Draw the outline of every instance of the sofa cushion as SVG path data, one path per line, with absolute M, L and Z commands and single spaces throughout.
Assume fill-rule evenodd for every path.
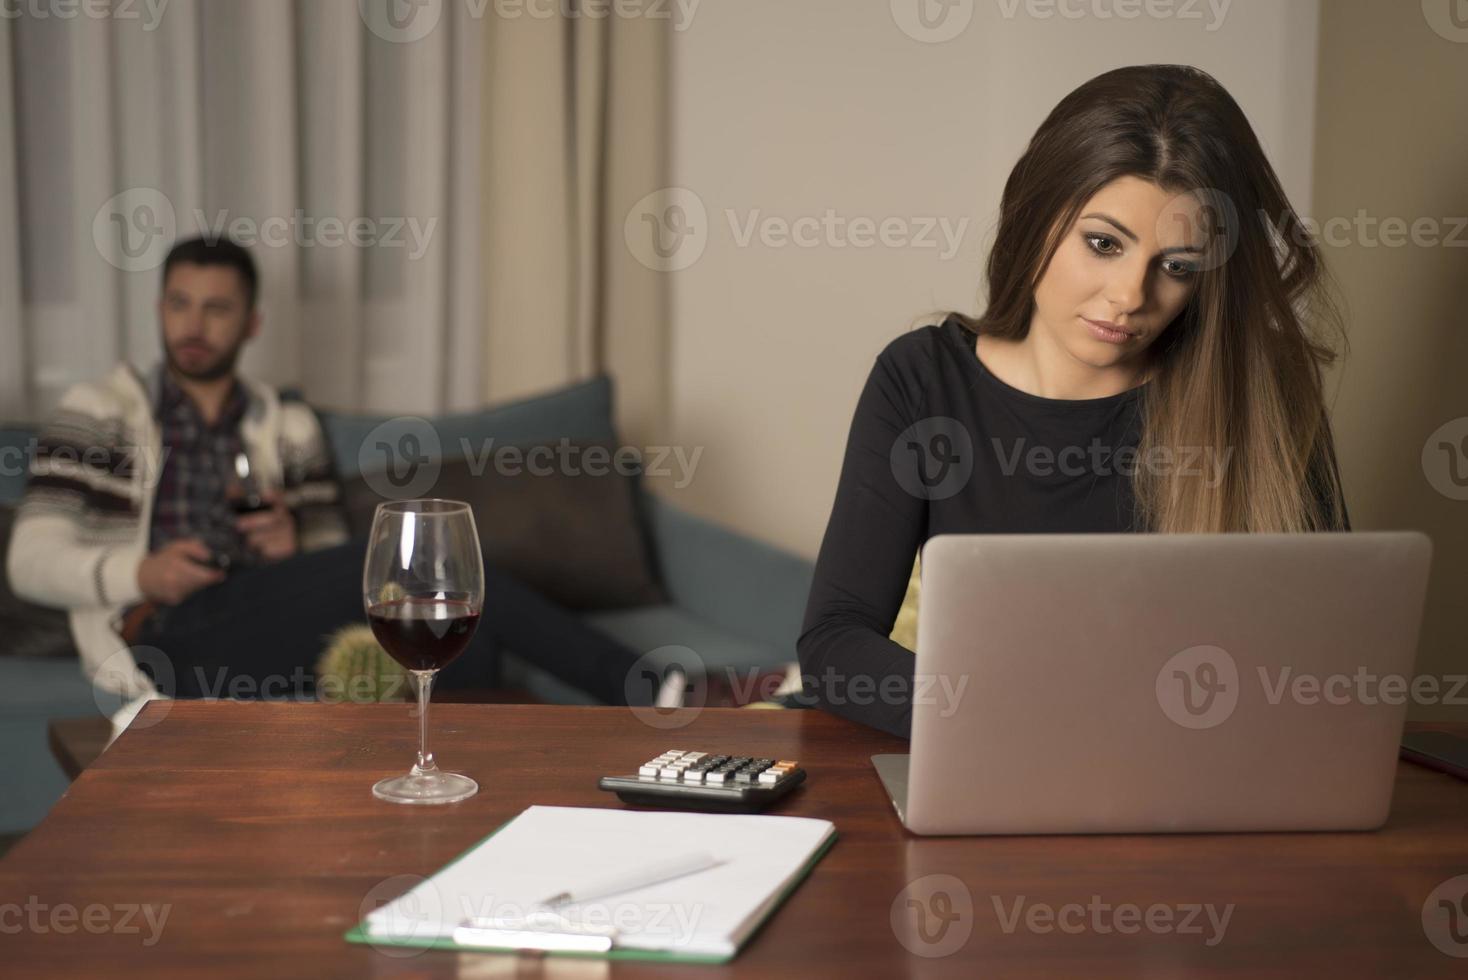
M 15 595 L 5 574 L 0 573 L 0 655 L 30 658 L 57 657 L 75 657 L 76 653 L 69 627 L 67 614 L 63 611 L 37 605 Z M 0 503 L 0 559 L 8 552 L 10 535 L 15 516 L 15 509 L 11 504 Z
M 647 656 L 647 666 L 659 670 L 675 663 L 685 667 L 701 665 L 711 684 L 738 695 L 758 691 L 759 672 L 781 667 L 794 658 L 777 648 L 732 632 L 675 605 L 667 604 L 634 609 L 588 613 L 582 620 L 620 641 L 629 648 Z M 525 690 L 542 702 L 557 704 L 599 704 L 591 695 L 564 682 L 550 672 L 510 650 L 504 650 L 500 676 L 507 687 Z M 682 648 L 692 650 L 699 659 L 691 664 Z
M 17 503 L 22 496 L 27 481 L 30 458 L 30 441 L 36 433 L 26 429 L 0 427 L 0 503 Z
M 437 416 L 427 420 L 436 438 L 437 448 L 419 445 L 426 458 L 450 458 L 483 454 L 485 439 L 493 439 L 496 446 L 552 443 L 564 437 L 579 442 L 613 442 L 616 438 L 612 417 L 612 383 L 605 374 L 586 382 L 567 386 L 545 394 L 473 412 Z M 370 469 L 381 464 L 380 448 L 367 443 L 378 427 L 405 417 L 343 414 L 322 411 L 320 415 L 339 475 L 344 478 L 361 473 L 365 461 Z M 386 429 L 389 438 L 396 438 L 398 425 Z
M 655 544 L 659 575 L 672 602 L 730 633 L 748 636 L 785 654 L 784 659 L 793 661 L 813 575 L 813 564 L 804 558 L 691 513 L 663 497 L 643 490 L 641 503 Z
M 637 512 L 636 476 L 588 462 L 593 449 L 610 458 L 613 446 L 544 446 L 548 453 L 566 448 L 576 452 L 567 459 L 588 461 L 568 467 L 545 465 L 546 454 L 529 466 L 510 464 L 515 459 L 528 459 L 529 447 L 516 447 L 518 455 L 496 457 L 501 463 L 452 459 L 439 464 L 435 480 L 417 495 L 467 501 L 473 508 L 485 560 L 563 606 L 575 610 L 628 608 L 666 602 L 666 596 L 658 583 L 642 520 Z M 377 489 L 392 489 L 369 476 L 343 481 L 343 497 L 351 533 L 367 535 L 376 506 L 386 498 Z
M 694 652 L 707 670 L 758 668 L 772 667 L 793 659 L 793 653 L 731 631 L 677 605 L 665 604 L 634 609 L 590 613 L 582 618 L 585 622 L 612 636 L 630 648 L 649 655 L 651 666 L 663 667 L 677 659 L 677 651 L 656 652 L 671 647 L 686 647 Z

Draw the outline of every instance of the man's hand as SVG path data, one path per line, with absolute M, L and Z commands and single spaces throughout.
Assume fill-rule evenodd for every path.
M 223 572 L 206 564 L 211 556 L 210 548 L 200 539 L 191 537 L 173 540 L 143 559 L 138 566 L 137 581 L 142 592 L 149 599 L 163 605 L 176 605 L 198 590 L 222 581 L 225 576 Z
M 297 540 L 295 518 L 284 504 L 281 492 L 272 490 L 263 494 L 264 500 L 271 505 L 269 509 L 240 516 L 236 522 L 236 529 L 243 535 L 248 546 L 266 561 L 275 561 L 294 556 L 297 551 Z

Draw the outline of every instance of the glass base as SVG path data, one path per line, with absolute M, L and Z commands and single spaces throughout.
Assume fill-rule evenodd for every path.
M 456 773 L 434 771 L 425 772 L 417 771 L 400 776 L 383 779 L 373 786 L 373 796 L 393 803 L 427 805 L 453 803 L 468 799 L 477 793 L 479 787 L 473 779 Z

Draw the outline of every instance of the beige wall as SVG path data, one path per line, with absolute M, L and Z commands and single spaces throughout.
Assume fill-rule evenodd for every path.
M 1334 218 L 1350 219 L 1351 230 L 1326 248 L 1330 267 L 1341 283 L 1349 314 L 1351 355 L 1334 377 L 1339 386 L 1334 416 L 1346 493 L 1355 526 L 1364 529 L 1417 528 L 1433 537 L 1435 554 L 1418 666 L 1421 673 L 1464 675 L 1468 603 L 1468 501 L 1451 498 L 1433 487 L 1447 476 L 1447 457 L 1428 439 L 1444 424 L 1461 418 L 1455 442 L 1468 435 L 1468 227 L 1456 227 L 1457 247 L 1432 242 L 1454 234 L 1452 218 L 1468 219 L 1468 29 L 1455 42 L 1432 31 L 1416 3 L 1333 2 L 1325 5 L 1321 27 L 1313 216 L 1322 223 Z M 1426 218 L 1416 242 L 1388 247 L 1379 231 L 1356 232 L 1360 211 L 1369 219 L 1400 218 L 1407 227 Z M 1417 717 L 1468 718 L 1468 707 L 1437 704 L 1413 707 Z
M 1004 179 L 1042 117 L 1066 92 L 1104 70 L 1130 63 L 1187 62 L 1211 71 L 1236 96 L 1254 124 L 1291 198 L 1304 210 L 1310 199 L 1317 10 L 1314 1 L 1233 0 L 1219 23 L 1204 2 L 1192 7 L 1204 19 L 1036 19 L 1008 0 L 980 0 L 953 8 L 973 12 L 966 29 L 947 42 L 925 44 L 900 30 L 889 2 L 853 3 L 848 0 L 705 0 L 673 40 L 672 181 L 694 193 L 707 214 L 706 244 L 696 262 L 668 275 L 672 293 L 672 416 L 676 441 L 706 449 L 682 502 L 706 515 L 813 557 L 828 516 L 851 412 L 876 353 L 919 315 L 938 308 L 976 309 L 979 277 Z M 725 213 L 732 208 L 740 232 L 755 212 L 785 220 L 822 215 L 829 208 L 842 218 L 940 218 L 968 225 L 954 255 L 940 248 L 763 245 L 758 234 L 741 247 Z M 1112 9 L 1105 0 L 1069 7 Z

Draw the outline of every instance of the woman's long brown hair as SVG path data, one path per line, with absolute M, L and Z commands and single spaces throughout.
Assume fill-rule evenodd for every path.
M 1339 529 L 1346 519 L 1323 391 L 1322 372 L 1346 340 L 1320 250 L 1290 205 L 1242 110 L 1216 79 L 1190 66 L 1150 65 L 1121 68 L 1098 76 L 1067 95 L 1041 125 L 1006 181 L 995 243 L 987 261 L 988 305 L 980 317 L 957 316 L 979 333 L 1017 341 L 1029 332 L 1035 290 L 1062 237 L 1089 198 L 1110 182 L 1126 175 L 1145 179 L 1172 193 L 1194 193 L 1204 204 L 1209 240 L 1189 303 L 1147 354 L 1152 375 L 1142 402 L 1142 431 L 1136 459 L 1211 460 L 1220 466 L 1137 466 L 1133 477 L 1139 529 L 1166 532 L 1284 532 Z

